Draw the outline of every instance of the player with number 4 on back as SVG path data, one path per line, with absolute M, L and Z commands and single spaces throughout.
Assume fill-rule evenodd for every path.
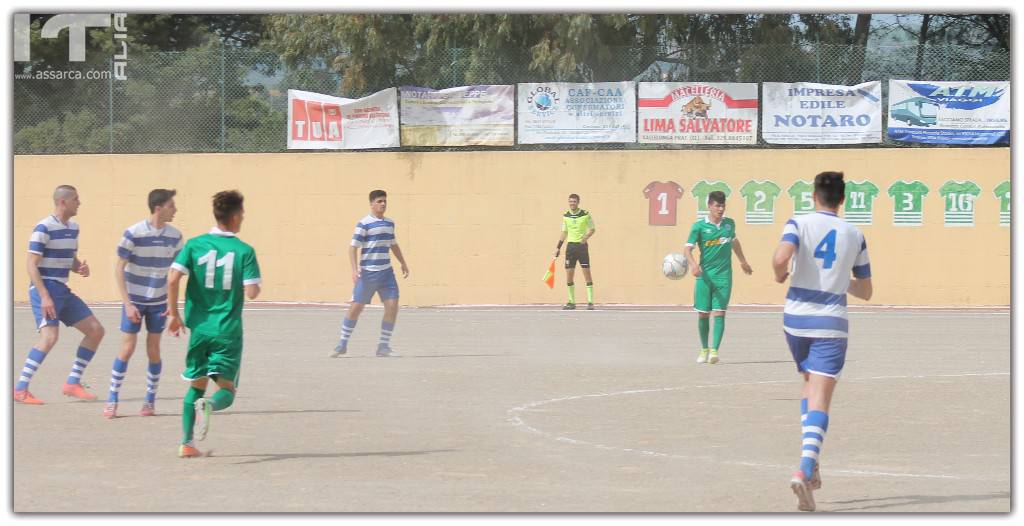
M 238 191 L 222 191 L 213 196 L 213 211 L 217 224 L 209 233 L 190 239 L 175 259 L 168 276 L 168 331 L 177 337 L 183 324 L 178 314 L 177 302 L 181 277 L 188 274 L 186 293 L 185 324 L 191 332 L 186 359 L 186 368 L 181 376 L 192 383 L 184 399 L 182 420 L 184 433 L 178 456 L 184 458 L 202 456 L 193 443 L 194 434 L 202 441 L 207 433 L 211 411 L 223 410 L 232 404 L 239 379 L 243 340 L 242 311 L 245 298 L 255 299 L 260 291 L 261 276 L 254 249 L 236 236 L 244 218 L 243 196 Z M 220 387 L 210 398 L 203 398 L 210 377 Z
M 844 365 L 848 339 L 847 293 L 868 301 L 872 294 L 871 272 L 865 238 L 859 230 L 839 217 L 837 213 L 845 198 L 845 184 L 842 172 L 822 172 L 815 177 L 813 194 L 816 212 L 788 220 L 773 258 L 773 265 L 776 282 L 783 283 L 790 278 L 784 311 L 784 333 L 798 370 L 804 377 L 801 400 L 802 444 L 800 466 L 790 480 L 791 488 L 798 497 L 798 510 L 815 511 L 814 491 L 821 487 L 818 459 L 829 422 L 829 407 L 836 383 Z M 788 271 L 792 259 L 792 274 Z

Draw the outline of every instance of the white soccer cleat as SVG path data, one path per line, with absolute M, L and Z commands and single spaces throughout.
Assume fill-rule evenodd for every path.
M 708 362 L 707 361 L 708 357 L 709 349 L 701 349 L 701 350 L 696 361 L 700 364 Z
M 195 432 L 196 440 L 200 441 L 204 440 L 208 432 L 210 416 L 212 409 L 208 401 L 204 398 L 199 398 L 194 405 L 196 419 L 195 428 Z
M 810 482 L 806 478 L 802 471 L 796 471 L 791 479 L 790 484 L 791 488 L 798 499 L 798 509 L 802 511 L 815 511 L 816 507 Z

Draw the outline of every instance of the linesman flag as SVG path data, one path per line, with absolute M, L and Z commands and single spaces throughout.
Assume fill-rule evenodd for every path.
M 548 285 L 549 289 L 553 289 L 554 285 L 555 273 L 555 265 L 556 259 L 552 260 L 547 271 L 544 276 L 543 281 Z

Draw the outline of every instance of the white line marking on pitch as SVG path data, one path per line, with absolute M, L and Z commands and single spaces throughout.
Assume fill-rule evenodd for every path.
M 785 469 L 790 466 L 745 461 L 725 460 L 709 455 L 685 455 L 606 445 L 579 440 L 546 432 L 527 424 L 519 414 L 537 407 L 558 402 L 623 395 L 675 391 L 704 388 L 791 383 L 796 380 L 770 380 L 772 381 L 745 382 L 645 389 L 567 396 L 528 403 L 508 410 L 507 419 L 512 425 L 551 440 L 576 445 L 590 446 L 598 449 L 642 454 L 648 456 L 693 460 L 703 460 L 714 463 L 762 468 Z M 828 473 L 833 474 L 851 476 L 867 476 L 909 478 L 948 479 L 959 480 L 963 478 L 958 475 L 902 473 L 829 468 Z M 925 375 L 884 376 L 847 379 L 843 381 L 862 381 L 886 379 L 913 379 L 943 377 L 1000 376 L 1007 376 L 1011 373 L 997 372 L 973 373 Z

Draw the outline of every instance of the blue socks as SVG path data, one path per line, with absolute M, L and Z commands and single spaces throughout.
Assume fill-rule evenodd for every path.
M 67 384 L 80 384 L 81 376 L 95 354 L 96 351 L 79 346 L 76 356 L 76 359 L 73 363 L 71 371 L 67 380 Z
M 150 362 L 148 366 L 147 383 L 147 388 L 145 398 L 146 403 L 154 404 L 162 367 L 162 362 Z
M 45 358 L 47 354 L 37 349 L 32 348 L 29 353 L 18 381 L 14 390 L 22 391 L 27 389 L 34 374 Z
M 807 412 L 806 417 L 802 424 L 803 436 L 801 459 L 800 468 L 808 480 L 810 481 L 814 467 L 817 463 L 822 443 L 825 437 L 827 431 L 829 418 L 827 413 L 819 411 L 813 410 Z
M 343 321 L 341 332 L 341 337 L 339 346 L 343 349 L 347 348 L 347 343 L 352 334 L 357 323 L 357 320 L 349 320 L 346 316 Z
M 389 348 L 390 339 L 392 335 L 395 324 L 384 321 L 383 320 L 381 326 L 380 341 L 379 339 L 378 349 Z
M 125 377 L 128 363 L 117 358 L 115 358 L 112 368 L 110 386 L 108 398 L 108 403 L 117 403 L 119 392 Z

